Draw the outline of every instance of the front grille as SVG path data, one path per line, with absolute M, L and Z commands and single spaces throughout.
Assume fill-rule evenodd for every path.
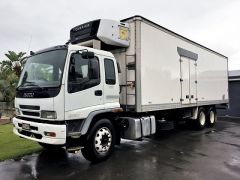
M 30 105 L 19 105 L 21 111 L 23 115 L 38 117 L 40 117 L 40 106 Z
M 42 135 L 40 134 L 35 133 L 22 130 L 18 130 L 18 134 L 19 133 L 26 136 L 31 137 L 33 137 L 37 139 L 42 139 Z
M 24 105 L 19 105 L 20 108 L 23 109 L 36 110 L 40 110 L 40 106 Z
M 39 117 L 40 115 L 40 113 L 38 112 L 24 111 L 22 111 L 22 114 L 25 115 L 31 116 L 35 116 Z

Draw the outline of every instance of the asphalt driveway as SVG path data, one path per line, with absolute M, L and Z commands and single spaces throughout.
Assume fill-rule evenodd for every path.
M 66 179 L 101 180 L 108 179 L 112 180 L 125 179 L 138 180 L 145 179 L 152 180 L 161 179 L 182 179 L 218 179 L 240 179 L 240 119 L 225 118 L 218 121 L 215 128 L 206 129 L 202 131 L 194 131 L 185 126 L 171 132 L 162 132 L 151 139 L 145 139 L 142 141 L 123 141 L 121 146 L 116 147 L 115 152 L 109 160 L 98 164 L 91 164 L 82 157 L 81 153 L 75 154 L 67 154 L 64 149 L 58 151 L 43 151 L 38 154 L 29 155 L 17 160 L 8 160 L 0 163 L 0 179 L 6 180 L 35 179 Z

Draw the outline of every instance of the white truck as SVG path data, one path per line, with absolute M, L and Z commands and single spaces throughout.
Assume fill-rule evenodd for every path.
M 210 49 L 190 40 L 140 16 L 135 16 L 119 21 L 101 19 L 89 22 L 72 28 L 70 32 L 70 40 L 64 45 L 53 47 L 36 52 L 32 52 L 28 58 L 22 72 L 16 92 L 15 106 L 16 110 L 16 116 L 13 120 L 13 131 L 18 136 L 36 141 L 45 148 L 55 148 L 65 146 L 70 153 L 80 150 L 85 158 L 91 161 L 100 161 L 108 158 L 113 151 L 115 145 L 120 143 L 121 138 L 136 140 L 152 135 L 159 129 L 171 129 L 176 121 L 184 119 L 193 122 L 198 129 L 202 129 L 206 126 L 212 127 L 216 122 L 216 106 L 228 107 L 228 58 Z

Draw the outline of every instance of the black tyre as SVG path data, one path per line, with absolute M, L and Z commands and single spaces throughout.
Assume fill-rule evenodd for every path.
M 204 128 L 206 124 L 206 117 L 207 119 L 205 111 L 203 108 L 199 108 L 198 112 L 198 116 L 196 122 L 196 128 L 199 130 L 205 129 Z
M 215 107 L 211 107 L 211 109 L 210 107 L 207 113 L 207 121 L 206 124 L 207 122 L 207 127 L 213 127 L 214 126 L 216 121 L 217 121 L 217 113 Z
M 55 145 L 49 144 L 38 142 L 40 146 L 41 145 L 44 149 L 54 150 L 52 149 L 59 149 L 63 147 L 63 145 Z
M 115 130 L 110 120 L 106 119 L 102 119 L 100 120 L 99 120 L 92 126 L 86 141 L 86 143 L 84 147 L 81 151 L 84 157 L 88 160 L 92 162 L 97 162 L 102 161 L 106 159 L 111 155 L 114 150 L 115 140 Z

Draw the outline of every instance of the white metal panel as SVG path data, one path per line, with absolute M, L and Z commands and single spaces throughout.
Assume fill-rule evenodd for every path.
M 197 65 L 197 72 L 196 77 L 198 78 L 197 89 L 192 88 L 192 92 L 196 91 L 196 95 L 198 99 L 198 103 L 210 101 L 220 102 L 228 100 L 228 78 L 227 59 L 219 55 L 187 41 L 163 30 L 149 23 L 143 22 L 141 24 L 141 42 L 136 42 L 141 44 L 141 90 L 142 106 L 158 107 L 159 104 L 167 104 L 180 103 L 181 95 L 181 87 L 179 82 L 180 76 L 180 63 L 179 61 L 180 57 L 177 51 L 177 47 L 180 47 L 192 52 L 198 54 Z M 190 73 L 192 78 L 194 73 Z M 156 108 L 151 110 L 157 110 Z
M 228 83 L 227 66 L 227 62 L 226 60 L 213 55 L 211 56 L 207 53 L 202 53 L 201 59 L 198 60 L 198 67 L 197 65 L 198 73 L 198 101 L 222 100 L 224 100 L 228 99 Z
M 127 23 L 121 23 L 117 21 L 105 19 L 101 19 L 100 22 L 100 24 L 98 28 L 97 37 L 102 41 L 107 44 L 112 45 L 123 47 L 128 47 L 130 42 L 129 35 L 130 34 L 129 29 L 129 24 Z
M 180 66 L 179 57 L 177 54 L 177 49 L 176 44 L 170 41 L 175 41 L 175 38 L 165 40 L 165 38 L 161 31 L 155 28 L 144 23 L 141 23 L 141 85 L 141 91 L 142 105 L 164 104 L 167 103 L 176 103 L 180 102 L 181 95 L 180 76 Z M 174 45 L 174 53 L 173 50 L 172 45 Z
M 38 98 L 36 101 L 36 98 L 15 98 L 15 102 L 16 106 L 14 107 L 20 108 L 19 105 L 25 105 L 36 106 L 40 106 L 40 110 L 46 110 L 53 111 L 54 109 L 54 101 L 53 99 L 55 98 Z
M 135 47 L 136 43 L 135 45 L 136 41 L 134 40 L 136 40 L 136 36 L 135 31 L 136 31 L 135 22 L 131 22 L 130 24 L 129 22 L 130 34 L 130 44 L 128 48 L 126 50 L 126 55 L 134 55 L 135 53 L 135 49 L 136 45 Z
M 57 120 L 66 120 L 64 119 L 65 117 L 64 113 L 65 115 L 64 108 L 65 108 L 64 103 L 62 103 L 64 98 L 65 88 L 64 84 L 63 86 L 62 84 L 61 87 L 59 94 L 55 97 L 53 99 L 54 112 L 55 110 L 57 114 Z M 45 107 L 45 104 L 44 105 Z
M 190 60 L 189 61 L 189 81 L 190 91 L 189 93 L 190 103 L 197 103 L 197 65 L 196 61 Z
M 182 104 L 189 104 L 190 102 L 190 98 L 189 100 L 190 94 L 190 66 L 189 61 L 191 61 L 187 58 L 182 57 L 181 60 L 181 94 Z
M 121 104 L 125 105 L 126 103 L 126 86 L 125 88 L 126 80 L 126 57 L 125 59 L 126 55 L 126 52 L 124 51 L 117 51 L 113 52 L 113 53 L 120 67 L 121 72 L 118 74 L 120 89 L 120 104 Z

